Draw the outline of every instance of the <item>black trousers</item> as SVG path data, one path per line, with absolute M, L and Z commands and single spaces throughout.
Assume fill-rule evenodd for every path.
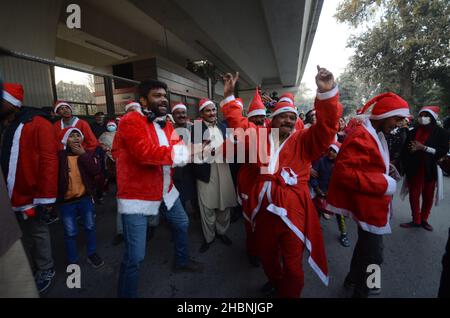
M 449 230 L 449 236 L 446 247 L 446 251 L 443 257 L 442 262 L 443 269 L 442 271 L 440 284 L 438 296 L 440 298 L 450 298 L 450 227 Z
M 381 265 L 383 261 L 383 236 L 375 234 L 365 231 L 358 227 L 358 239 L 353 254 L 351 262 L 350 271 L 347 276 L 346 280 L 356 285 L 355 286 L 353 297 L 364 298 L 368 297 L 369 289 L 367 285 L 367 279 L 373 272 L 367 272 L 368 266 L 372 264 Z

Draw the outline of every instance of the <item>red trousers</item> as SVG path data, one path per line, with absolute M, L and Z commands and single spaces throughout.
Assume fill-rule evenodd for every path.
M 419 224 L 423 221 L 427 222 L 430 214 L 433 203 L 434 197 L 434 193 L 436 184 L 436 180 L 429 181 L 425 181 L 425 175 L 423 165 L 421 167 L 416 175 L 410 180 L 408 180 L 409 194 L 409 199 L 412 213 L 413 223 Z M 420 208 L 420 197 L 422 194 L 422 205 Z
M 277 289 L 277 296 L 284 298 L 299 298 L 304 284 L 304 275 L 302 265 L 303 243 L 287 226 L 280 217 L 266 210 L 267 202 L 263 202 L 262 206 L 256 217 L 256 231 L 255 231 L 258 253 L 262 265 L 265 273 L 269 280 Z

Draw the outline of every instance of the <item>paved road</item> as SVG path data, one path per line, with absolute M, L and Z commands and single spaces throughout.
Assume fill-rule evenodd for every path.
M 241 297 L 261 297 L 259 289 L 267 281 L 261 268 L 253 268 L 248 264 L 245 251 L 243 218 L 230 226 L 229 235 L 234 244 L 229 247 L 217 241 L 204 255 L 197 252 L 202 240 L 201 227 L 199 219 L 191 219 L 190 235 L 190 247 L 192 256 L 205 265 L 205 272 L 192 274 L 171 272 L 173 253 L 170 231 L 166 224 L 162 223 L 158 228 L 155 236 L 148 246 L 148 252 L 142 267 L 139 294 L 143 297 L 179 297 L 183 298 L 210 297 L 224 298 Z M 445 198 L 441 205 L 433 208 L 430 221 L 435 230 L 430 233 L 421 228 L 415 229 L 401 229 L 399 223 L 410 221 L 410 213 L 409 204 L 400 200 L 397 195 L 394 201 L 394 214 L 391 222 L 393 233 L 384 237 L 384 263 L 382 267 L 382 294 L 378 297 L 436 297 L 438 289 L 441 270 L 441 260 L 447 239 L 450 222 L 450 177 L 444 178 Z M 79 238 L 82 276 L 81 289 L 68 289 L 66 285 L 64 248 L 62 228 L 60 223 L 51 224 L 52 238 L 57 274 L 53 285 L 44 297 L 115 297 L 119 268 L 123 253 L 123 245 L 112 246 L 112 239 L 115 233 L 115 200 L 111 194 L 103 205 L 97 207 L 98 251 L 107 264 L 102 268 L 94 271 L 86 262 L 83 235 Z M 348 269 L 356 237 L 356 224 L 348 219 L 349 236 L 352 244 L 349 248 L 342 247 L 338 241 L 338 231 L 336 222 L 333 218 L 328 221 L 323 220 L 322 225 L 327 252 L 330 275 L 330 284 L 326 288 L 305 263 L 305 286 L 302 296 L 323 298 L 344 297 L 350 296 L 341 286 Z

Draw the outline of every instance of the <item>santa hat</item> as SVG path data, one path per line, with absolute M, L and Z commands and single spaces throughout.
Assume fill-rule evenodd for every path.
M 55 103 L 54 112 L 57 113 L 58 109 L 63 106 L 64 106 L 68 107 L 73 113 L 73 109 L 71 105 L 66 102 L 62 101 L 58 101 Z
M 365 114 L 368 109 L 373 105 L 369 119 L 379 120 L 395 116 L 404 117 L 410 116 L 409 107 L 408 103 L 402 98 L 394 93 L 388 92 L 376 96 L 369 101 L 360 109 L 357 112 L 358 115 Z
M 340 143 L 336 141 L 334 143 L 329 146 L 329 148 L 333 149 L 336 153 L 339 153 L 339 150 L 341 146 L 341 143 Z
M 140 110 L 141 109 L 141 105 L 139 103 L 132 101 L 128 103 L 125 106 L 125 110 L 127 113 L 129 109 L 133 107 L 135 107 Z
M 235 100 L 237 104 L 241 107 L 242 110 L 243 108 L 243 102 L 242 98 L 236 98 Z
M 266 114 L 266 110 L 259 93 L 259 89 L 257 87 L 255 93 L 255 94 L 253 99 L 249 107 L 247 117 L 249 118 L 253 116 L 265 116 Z
M 187 111 L 187 107 L 184 104 L 180 103 L 172 107 L 172 114 L 175 110 L 180 109 L 182 109 L 186 111 Z
M 282 101 L 276 103 L 274 108 L 270 116 L 272 118 L 280 114 L 287 112 L 294 112 L 297 117 L 298 115 L 297 111 L 293 104 L 289 103 L 291 102 Z
M 111 120 L 107 122 L 106 127 L 111 126 L 113 126 L 117 128 L 117 125 L 115 121 L 113 120 Z
M 283 94 L 282 94 L 279 100 L 279 102 L 282 102 L 283 101 L 291 103 L 293 106 L 294 104 L 294 95 L 291 93 L 285 93 Z
M 439 112 L 440 112 L 440 107 L 438 106 L 425 106 L 420 109 L 419 114 L 423 112 L 426 112 L 432 115 L 435 120 L 437 120 Z
M 5 100 L 14 106 L 18 108 L 22 107 L 24 96 L 23 86 L 19 84 L 13 83 L 4 83 L 3 86 L 3 99 Z
M 211 100 L 207 99 L 201 99 L 199 103 L 199 111 L 202 111 L 205 107 L 210 106 L 211 106 L 211 105 L 215 107 L 215 105 Z
M 80 129 L 73 127 L 70 127 L 66 128 L 61 131 L 62 139 L 61 137 L 61 142 L 64 146 L 64 148 L 65 150 L 67 146 L 67 142 L 68 138 L 73 131 L 77 131 L 81 136 L 82 141 L 84 140 L 84 136 Z

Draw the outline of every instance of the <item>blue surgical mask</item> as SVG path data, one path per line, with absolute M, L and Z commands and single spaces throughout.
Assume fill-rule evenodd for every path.
M 110 132 L 115 132 L 116 131 L 116 127 L 114 126 L 109 125 L 111 126 L 107 126 L 107 130 Z

